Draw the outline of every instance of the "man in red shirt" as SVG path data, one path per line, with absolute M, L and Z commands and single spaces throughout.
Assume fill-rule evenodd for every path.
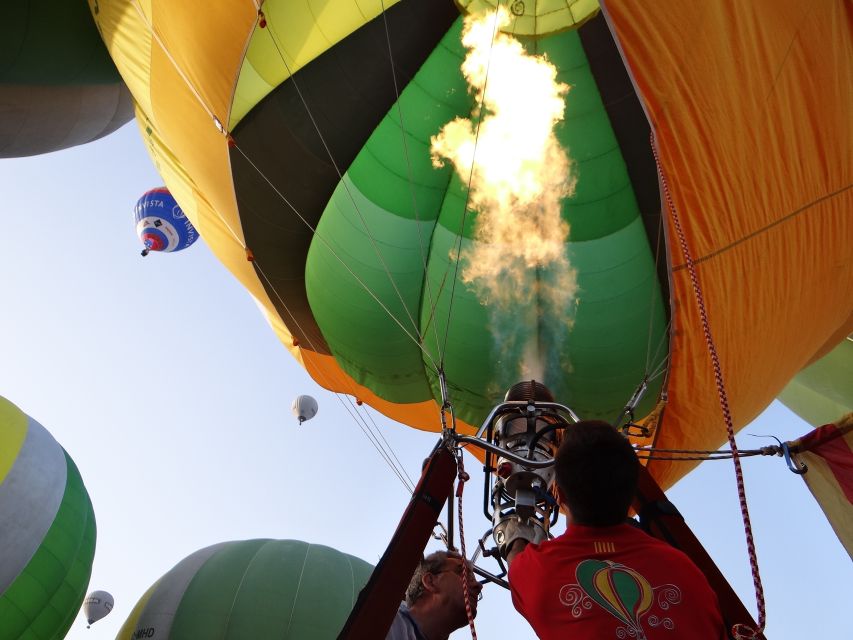
M 605 422 L 581 422 L 566 429 L 555 464 L 558 498 L 570 522 L 565 533 L 552 540 L 532 545 L 520 535 L 503 547 L 510 565 L 509 578 L 514 606 L 524 616 L 542 640 L 590 639 L 639 640 L 719 640 L 727 637 L 716 597 L 703 574 L 684 553 L 642 532 L 626 516 L 636 490 L 639 462 L 629 441 Z

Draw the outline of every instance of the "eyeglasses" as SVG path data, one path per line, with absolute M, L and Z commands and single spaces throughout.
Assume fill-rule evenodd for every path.
M 451 568 L 438 570 L 440 571 L 430 572 L 434 575 L 438 575 L 444 573 L 453 573 L 461 578 L 463 574 L 464 569 L 462 565 L 458 564 Z M 482 590 L 477 596 L 477 601 L 481 601 L 483 597 Z

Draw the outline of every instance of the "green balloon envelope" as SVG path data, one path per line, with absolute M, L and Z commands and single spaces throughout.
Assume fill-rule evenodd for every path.
M 0 559 L 0 640 L 16 640 L 20 638 L 59 639 L 65 637 L 82 603 L 90 578 L 95 546 L 96 528 L 92 505 L 76 466 L 64 450 L 41 425 L 5 399 L 0 398 Z
M 336 638 L 374 568 L 366 562 L 326 546 L 291 540 L 256 539 L 221 543 L 197 551 L 180 562 L 153 585 L 139 601 L 117 636 L 117 640 L 128 640 L 141 638 L 178 639 L 217 638 L 223 640 L 253 638 L 277 638 L 285 640 L 318 640 Z
M 0 120 L 0 158 L 32 156 L 84 144 L 110 134 L 133 118 L 133 101 L 102 41 L 86 2 L 59 0 L 20 0 L 4 3 L 0 28 L 0 102 L 3 106 L 3 116 Z

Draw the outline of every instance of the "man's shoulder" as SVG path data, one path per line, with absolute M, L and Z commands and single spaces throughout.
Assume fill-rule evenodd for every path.
M 406 605 L 403 602 L 398 609 L 397 613 L 386 636 L 385 640 L 418 640 L 419 637 L 417 629 Z

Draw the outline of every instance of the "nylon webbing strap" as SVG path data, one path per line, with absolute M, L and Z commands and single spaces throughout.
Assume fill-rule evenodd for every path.
M 359 596 L 353 609 L 337 640 L 353 640 L 384 639 L 387 633 L 432 532 L 440 512 L 451 493 L 457 468 L 455 458 L 445 446 L 439 446 L 433 452 L 425 465 L 421 478 L 386 550 Z
M 637 493 L 632 507 L 640 516 L 642 527 L 651 535 L 684 552 L 700 569 L 717 595 L 728 636 L 731 638 L 730 631 L 735 624 L 746 624 L 757 629 L 755 621 L 738 596 L 678 511 L 667 498 L 646 467 L 641 465 Z M 763 634 L 757 637 L 764 639 Z

